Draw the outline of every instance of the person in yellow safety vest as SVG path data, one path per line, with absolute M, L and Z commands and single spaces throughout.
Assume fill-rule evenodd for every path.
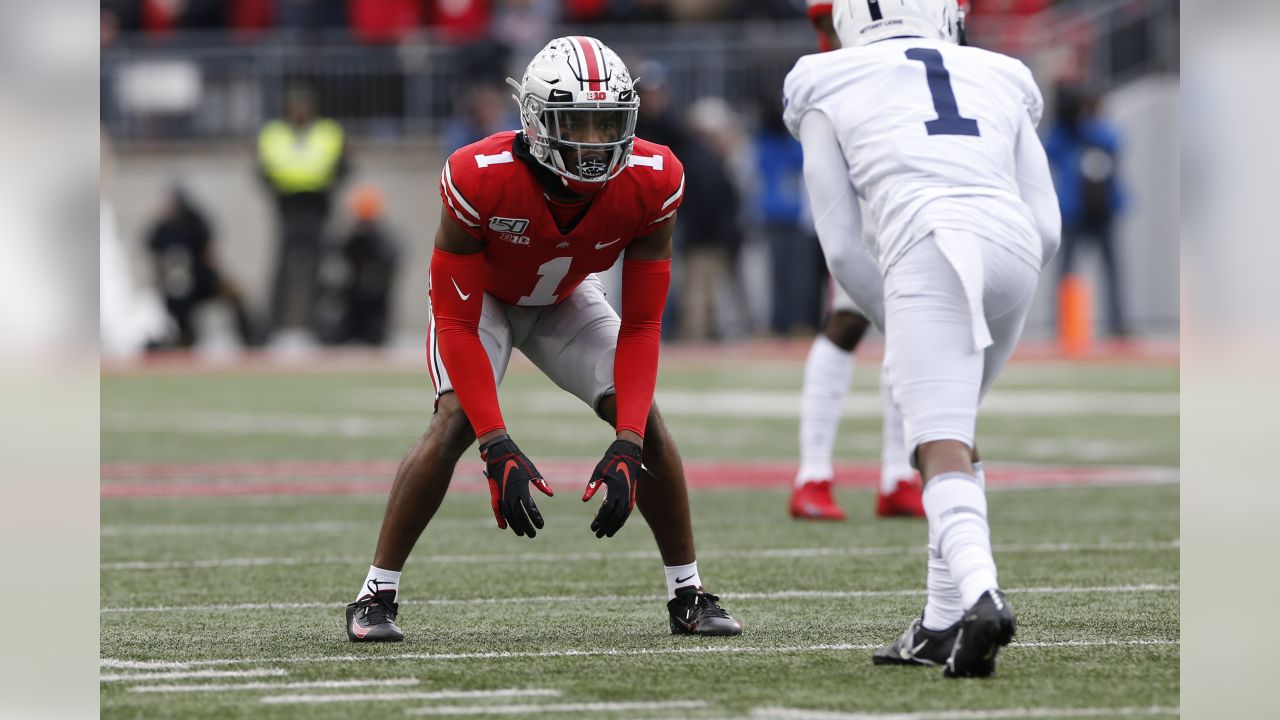
M 258 169 L 279 211 L 280 242 L 271 305 L 271 324 L 274 342 L 312 343 L 312 314 L 325 226 L 329 214 L 332 192 L 350 171 L 343 129 L 335 120 L 317 117 L 315 95 L 309 88 L 295 87 L 287 92 L 284 103 L 284 118 L 268 121 L 259 133 L 257 152 Z

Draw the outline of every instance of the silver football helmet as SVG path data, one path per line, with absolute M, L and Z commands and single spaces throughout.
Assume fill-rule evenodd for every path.
M 584 36 L 569 36 L 551 40 L 530 62 L 520 83 L 509 77 L 506 81 L 516 90 L 522 125 L 532 155 L 541 164 L 567 181 L 586 184 L 586 188 L 599 187 L 625 169 L 634 141 L 639 99 L 629 72 L 619 56 L 597 39 Z
M 855 47 L 898 36 L 915 36 L 958 43 L 961 37 L 963 17 L 956 0 L 834 0 L 832 9 L 834 27 L 843 47 Z

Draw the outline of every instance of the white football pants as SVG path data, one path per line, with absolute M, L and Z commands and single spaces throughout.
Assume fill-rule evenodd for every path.
M 959 440 L 973 448 L 978 405 L 1009 358 L 1020 338 L 1038 281 L 1039 270 L 1001 246 L 974 234 L 940 231 L 910 247 L 884 275 L 886 349 L 885 368 L 892 380 L 895 402 L 904 416 L 906 445 L 912 455 L 920 444 L 940 440 Z

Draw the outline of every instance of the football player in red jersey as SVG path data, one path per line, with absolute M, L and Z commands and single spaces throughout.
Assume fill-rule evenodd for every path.
M 355 602 L 347 606 L 346 628 L 351 641 L 399 641 L 405 637 L 395 622 L 400 573 L 414 544 L 443 499 L 459 458 L 478 438 L 497 526 L 531 538 L 545 525 L 531 490 L 552 496 L 550 486 L 508 433 L 496 391 L 516 347 L 561 388 L 577 396 L 616 429 L 616 437 L 589 478 L 581 500 L 588 501 L 603 487 L 605 497 L 590 528 L 597 538 L 614 536 L 636 505 L 654 534 L 665 567 L 671 631 L 677 634 L 738 635 L 742 627 L 703 588 L 697 565 L 681 457 L 652 400 L 656 380 L 662 312 L 669 283 L 673 225 L 684 191 L 683 167 L 669 149 L 634 137 L 639 100 L 626 67 L 614 52 L 592 37 L 556 38 L 534 57 L 520 82 L 507 80 L 516 89 L 523 130 L 498 133 L 451 154 L 439 179 L 443 210 L 430 269 L 432 316 L 428 340 L 429 368 L 436 394 L 436 412 L 427 430 L 402 461 L 390 494 L 372 566 Z M 595 273 L 608 269 L 623 257 L 622 318 L 610 307 Z

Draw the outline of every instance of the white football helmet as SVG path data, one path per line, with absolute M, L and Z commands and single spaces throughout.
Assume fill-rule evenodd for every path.
M 833 0 L 833 24 L 844 48 L 855 47 L 898 36 L 921 37 L 959 43 L 963 19 L 956 0 Z
M 569 36 L 551 40 L 530 62 L 520 83 L 509 77 L 506 81 L 516 90 L 522 125 L 532 155 L 537 161 L 569 183 L 581 183 L 577 190 L 596 189 L 625 169 L 634 141 L 639 99 L 628 71 L 619 56 L 597 39 L 584 36 Z

